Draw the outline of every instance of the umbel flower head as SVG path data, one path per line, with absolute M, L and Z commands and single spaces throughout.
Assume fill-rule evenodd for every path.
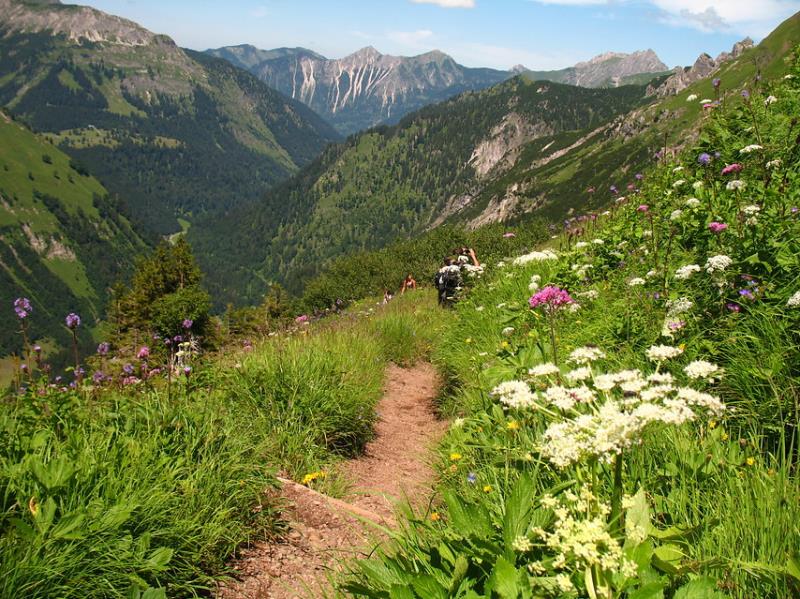
M 529 298 L 529 304 L 531 308 L 543 307 L 548 312 L 552 312 L 564 306 L 574 303 L 574 300 L 567 291 L 557 286 L 550 285 L 543 288 L 539 291 Z

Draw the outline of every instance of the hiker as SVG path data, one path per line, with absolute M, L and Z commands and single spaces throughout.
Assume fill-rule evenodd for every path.
M 438 292 L 438 301 L 440 306 L 445 307 L 449 307 L 453 304 L 456 294 L 462 283 L 460 268 L 457 263 L 456 259 L 449 257 L 444 259 L 443 265 L 436 274 L 434 278 L 434 283 Z
M 401 289 L 401 294 L 404 294 L 408 290 L 416 290 L 417 286 L 417 282 L 413 277 L 411 273 L 409 273 L 404 280 Z
M 481 267 L 480 263 L 478 260 L 474 249 L 465 246 L 460 248 L 453 250 L 453 252 L 457 257 L 458 262 L 459 266 L 470 264 L 475 267 Z
M 383 305 L 388 304 L 388 302 L 393 298 L 393 294 L 390 291 L 389 289 L 385 289 L 383 301 Z

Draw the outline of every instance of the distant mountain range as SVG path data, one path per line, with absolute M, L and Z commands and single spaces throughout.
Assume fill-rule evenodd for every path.
M 448 55 L 436 50 L 418 56 L 406 57 L 384 55 L 371 46 L 340 59 L 328 59 L 306 48 L 281 48 L 273 50 L 261 50 L 249 44 L 206 50 L 208 54 L 224 59 L 255 74 L 270 86 L 310 107 L 330 122 L 343 134 L 350 134 L 378 124 L 394 124 L 404 116 L 427 105 L 445 100 L 460 93 L 487 88 L 528 70 L 521 65 L 507 71 L 485 68 L 468 68 L 457 63 Z M 632 83 L 645 83 L 668 69 L 651 50 L 631 54 L 607 53 L 564 70 L 531 72 L 534 78 L 590 87 L 612 87 Z
M 181 49 L 169 37 L 155 34 L 133 22 L 87 7 L 48 2 L 36 3 L 0 0 L 0 105 L 39 133 L 46 133 L 61 148 L 99 178 L 108 191 L 126 199 L 133 219 L 159 234 L 173 233 L 197 218 L 206 213 L 221 214 L 235 204 L 256 200 L 271 186 L 284 179 L 315 158 L 325 146 L 341 136 L 307 106 L 278 93 L 247 72 L 205 54 Z

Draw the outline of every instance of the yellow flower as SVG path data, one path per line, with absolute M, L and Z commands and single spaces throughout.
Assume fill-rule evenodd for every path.
M 492 491 L 492 489 L 491 485 L 486 485 L 483 487 L 483 491 L 486 493 L 488 493 Z
M 519 427 L 520 427 L 518 422 L 514 420 L 513 420 L 507 423 L 507 429 L 510 430 L 514 431 L 519 429 Z
M 322 471 L 316 471 L 318 472 L 313 472 L 305 475 L 302 480 L 300 484 L 307 485 L 315 480 L 319 478 L 324 478 L 326 475 L 326 473 Z
M 728 433 L 724 432 L 723 432 L 721 436 L 721 440 L 723 441 L 727 441 L 729 438 L 729 437 Z
M 502 341 L 504 342 L 501 342 L 500 346 L 502 349 L 506 349 L 510 347 L 510 344 L 506 341 Z
M 768 476 L 773 476 L 777 473 L 776 472 L 774 469 L 770 468 L 767 472 Z
M 441 517 L 440 516 L 437 512 L 432 512 L 430 515 L 430 520 L 434 522 L 439 521 Z
M 451 461 L 457 461 L 461 459 L 462 457 L 462 455 L 458 453 L 451 453 L 450 456 L 449 455 Z
M 466 338 L 464 342 L 467 344 L 469 344 L 473 342 L 472 338 L 468 338 L 470 337 Z
M 686 344 L 684 343 L 682 343 L 678 346 L 681 351 L 684 351 L 686 347 Z
M 753 466 L 755 464 L 755 460 L 754 457 L 748 457 L 746 460 L 746 464 L 749 466 Z
M 712 430 L 717 427 L 717 422 L 713 420 L 712 419 L 709 423 L 709 429 Z

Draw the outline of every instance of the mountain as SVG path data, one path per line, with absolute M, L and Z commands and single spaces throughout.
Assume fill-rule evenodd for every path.
M 264 85 L 256 77 L 220 59 L 179 48 L 170 38 L 153 33 L 132 22 L 88 7 L 0 0 L 0 105 L 38 132 L 43 133 L 78 162 L 87 166 L 110 191 L 125 199 L 134 218 L 159 234 L 171 234 L 207 213 L 218 214 L 236 204 L 256 200 L 270 187 L 297 171 L 340 135 L 310 109 Z
M 103 314 L 108 297 L 108 290 L 117 278 L 129 274 L 136 258 L 150 247 L 150 242 L 139 235 L 125 213 L 125 208 L 103 186 L 59 149 L 0 111 L 0 290 L 5 302 L 24 296 L 32 301 L 35 313 L 30 334 L 39 341 L 44 334 L 63 347 L 69 343 L 69 335 L 63 324 L 63 317 L 72 310 L 81 315 L 85 326 L 91 328 Z M 0 320 L 0 356 L 19 350 L 18 323 L 6 314 Z
M 304 279 L 316 274 L 329 259 L 355 250 L 380 247 L 396 239 L 415 235 L 450 219 L 469 220 L 460 214 L 488 201 L 473 199 L 520 161 L 529 164 L 536 150 L 561 149 L 645 101 L 645 86 L 628 86 L 611 89 L 589 89 L 548 82 L 536 82 L 522 75 L 491 88 L 466 94 L 406 116 L 398 125 L 379 127 L 349 138 L 346 143 L 328 148 L 319 159 L 291 180 L 269 191 L 259 204 L 233 211 L 211 228 L 213 235 L 205 236 L 198 230 L 188 234 L 210 279 L 215 296 L 226 302 L 258 298 L 268 280 L 278 280 L 296 292 Z M 468 218 L 477 223 L 501 218 L 491 210 Z M 517 185 L 518 194 L 528 193 L 528 180 Z M 518 211 L 512 205 L 507 216 Z
M 629 54 L 610 52 L 599 55 L 586 62 L 580 62 L 569 68 L 552 71 L 532 71 L 525 69 L 529 76 L 535 79 L 552 81 L 585 87 L 615 87 L 628 84 L 643 84 L 648 82 L 658 75 L 666 74 L 669 69 L 659 58 L 653 50 L 650 49 Z M 517 66 L 515 70 L 520 71 L 525 67 Z
M 257 205 L 240 208 L 218 223 L 213 236 L 205 237 L 200 230 L 190 234 L 220 301 L 241 302 L 257 300 L 269 281 L 280 281 L 295 292 L 334 257 L 358 250 L 382 247 L 395 240 L 413 237 L 447 222 L 472 228 L 495 222 L 511 223 L 540 216 L 556 223 L 578 210 L 599 210 L 637 185 L 636 175 L 662 157 L 693 143 L 700 123 L 714 108 L 705 108 L 699 99 L 718 98 L 730 102 L 741 101 L 741 89 L 763 87 L 784 73 L 784 58 L 800 41 L 800 13 L 785 22 L 756 47 L 744 49 L 738 57 L 725 62 L 712 74 L 722 82 L 715 88 L 711 77 L 699 78 L 675 96 L 645 96 L 647 85 L 592 89 L 532 80 L 528 73 L 484 90 L 467 93 L 404 117 L 398 125 L 378 127 L 349 138 L 346 143 L 328 148 L 322 156 L 292 179 L 268 192 Z
M 304 48 L 263 50 L 247 45 L 207 50 L 209 54 L 226 59 L 238 66 L 248 69 L 272 87 L 306 104 L 322 115 L 344 134 L 350 134 L 376 125 L 397 123 L 404 115 L 430 104 L 444 100 L 465 91 L 484 89 L 528 70 L 520 64 L 508 71 L 483 68 L 468 68 L 458 64 L 449 56 L 437 50 L 413 57 L 384 56 L 374 48 L 367 47 L 341 59 L 331 60 Z M 531 72 L 530 77 L 588 87 L 609 87 L 630 83 L 645 83 L 653 79 L 654 75 L 669 71 L 652 50 L 630 54 L 608 53 L 563 70 Z

